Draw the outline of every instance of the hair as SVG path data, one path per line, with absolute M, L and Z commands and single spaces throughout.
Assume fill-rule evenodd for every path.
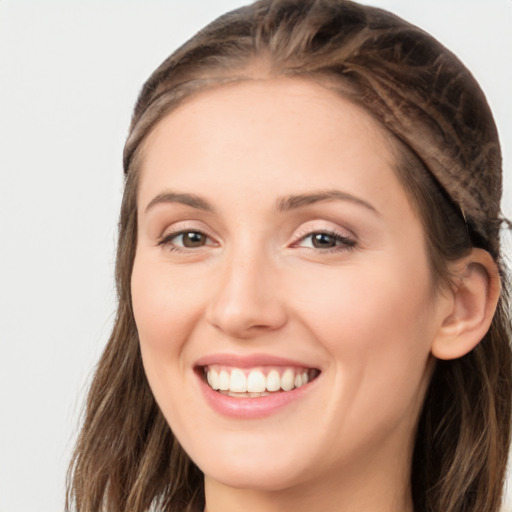
M 448 263 L 467 255 L 473 246 L 487 250 L 499 265 L 502 291 L 490 329 L 477 347 L 461 359 L 437 361 L 418 423 L 411 472 L 411 486 L 415 512 L 498 512 L 501 503 L 509 443 L 511 406 L 511 336 L 506 274 L 500 256 L 501 155 L 496 128 L 485 97 L 471 74 L 451 52 L 422 30 L 385 11 L 343 0 L 262 0 L 218 18 L 171 55 L 145 83 L 136 104 L 124 152 L 125 186 L 120 216 L 116 269 L 118 308 L 113 331 L 97 367 L 88 396 L 83 423 L 68 475 L 67 511 L 73 507 L 80 512 L 140 512 L 152 509 L 166 511 L 196 511 L 204 508 L 203 475 L 179 445 L 153 398 L 143 369 L 131 299 L 130 282 L 137 241 L 137 201 L 138 169 L 146 138 L 159 120 L 196 93 L 231 82 L 272 77 L 299 77 L 315 81 L 337 91 L 372 114 L 392 138 L 396 156 L 396 172 L 424 226 L 433 280 L 436 284 L 449 282 Z

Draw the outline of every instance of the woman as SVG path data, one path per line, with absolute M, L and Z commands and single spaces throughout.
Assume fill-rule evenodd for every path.
M 219 18 L 168 58 L 151 76 L 138 98 L 124 154 L 126 184 L 121 213 L 117 266 L 119 309 L 112 336 L 98 367 L 89 396 L 85 420 L 73 462 L 69 498 L 79 511 L 207 510 L 211 512 L 238 510 L 449 511 L 499 511 L 509 441 L 511 369 L 507 285 L 499 253 L 501 158 L 495 125 L 481 89 L 458 59 L 421 30 L 384 11 L 341 0 L 263 0 Z

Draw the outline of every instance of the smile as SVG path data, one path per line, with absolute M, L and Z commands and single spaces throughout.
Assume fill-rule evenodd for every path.
M 320 369 L 307 366 L 304 362 L 268 354 L 259 354 L 241 355 L 220 353 L 205 356 L 195 362 L 194 369 L 201 394 L 212 409 L 223 417 L 239 420 L 262 419 L 300 402 L 315 393 L 322 373 Z
M 233 397 L 246 398 L 254 398 L 266 396 L 278 392 L 287 392 L 305 385 L 318 376 L 319 370 L 294 367 L 274 367 L 244 368 L 231 367 L 216 365 L 211 365 L 203 368 L 204 376 L 210 388 L 222 394 Z

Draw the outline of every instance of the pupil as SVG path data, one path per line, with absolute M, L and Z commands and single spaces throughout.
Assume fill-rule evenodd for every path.
M 203 234 L 196 232 L 189 232 L 184 235 L 183 239 L 183 243 L 185 247 L 197 247 L 203 245 L 204 245 L 204 238 L 205 238 Z
M 313 236 L 313 246 L 316 248 L 327 248 L 334 247 L 335 243 L 335 240 L 333 236 L 323 233 L 318 233 Z

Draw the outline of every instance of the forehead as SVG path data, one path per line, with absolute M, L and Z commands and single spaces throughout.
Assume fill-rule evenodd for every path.
M 206 180 L 214 172 L 218 179 L 229 167 L 238 166 L 238 173 L 253 172 L 260 176 L 292 172 L 298 181 L 308 174 L 327 168 L 326 164 L 329 159 L 336 160 L 340 169 L 354 164 L 354 158 L 364 156 L 365 161 L 361 165 L 392 168 L 395 161 L 391 149 L 392 143 L 387 133 L 366 111 L 335 92 L 307 79 L 282 78 L 244 81 L 203 91 L 188 99 L 159 122 L 147 138 L 142 148 L 140 164 L 142 187 L 147 173 L 165 169 L 177 179 L 180 170 L 186 168 L 189 179 L 199 171 Z M 276 155 L 280 155 L 279 162 L 275 161 Z
M 210 130 L 216 122 L 238 124 L 237 121 L 255 123 L 259 119 L 272 127 L 279 128 L 279 124 L 286 125 L 288 135 L 293 135 L 290 120 L 294 123 L 297 129 L 305 127 L 308 122 L 311 126 L 316 120 L 325 127 L 324 136 L 329 130 L 331 135 L 343 136 L 336 121 L 342 118 L 352 125 L 350 132 L 356 126 L 385 145 L 391 142 L 390 136 L 374 118 L 362 107 L 350 101 L 332 81 L 326 82 L 325 86 L 311 79 L 297 77 L 295 78 L 254 78 L 217 85 L 197 92 L 185 100 L 159 121 L 148 137 L 148 141 L 155 138 L 164 130 L 174 125 L 179 125 L 181 133 L 191 128 L 199 135 L 201 129 Z

